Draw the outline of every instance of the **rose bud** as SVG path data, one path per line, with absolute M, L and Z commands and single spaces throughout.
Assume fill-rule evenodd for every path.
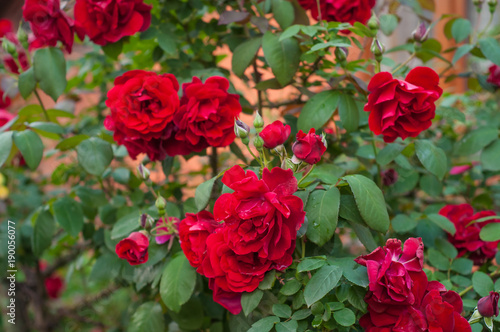
M 147 230 L 149 230 L 153 227 L 154 223 L 154 219 L 150 216 L 147 214 L 142 214 L 140 218 L 140 223 L 141 227 Z
M 367 23 L 367 25 L 372 31 L 372 32 L 376 33 L 378 30 L 380 26 L 377 16 L 374 13 L 370 18 Z
M 64 287 L 64 280 L 60 277 L 56 275 L 53 275 L 46 278 L 45 278 L 44 282 L 47 294 L 49 298 L 54 299 L 59 298 L 61 294 Z
M 418 27 L 414 30 L 412 34 L 415 41 L 418 42 L 422 43 L 423 42 L 427 39 L 428 35 L 428 31 L 426 27 L 425 23 L 421 22 Z
M 383 55 L 385 51 L 385 47 L 378 39 L 374 39 L 374 40 L 371 47 L 371 51 L 374 55 L 377 62 L 381 62 L 382 60 L 382 55 Z
M 326 147 L 322 140 L 321 136 L 315 134 L 315 129 L 311 128 L 308 134 L 305 134 L 301 129 L 297 134 L 297 138 L 296 142 L 292 145 L 292 150 L 294 154 L 294 157 L 305 162 L 309 164 L 315 164 L 319 162 L 322 156 L 326 150 Z
M 147 236 L 140 232 L 133 232 L 126 238 L 120 241 L 115 247 L 115 251 L 119 258 L 127 260 L 130 265 L 137 265 L 142 264 L 147 262 L 148 258 L 148 251 L 149 241 Z
M 480 299 L 477 306 L 479 313 L 484 317 L 491 317 L 495 316 L 495 317 L 499 315 L 499 310 L 498 303 L 500 295 L 496 292 L 490 291 L 490 295 L 487 296 Z
M 336 47 L 334 53 L 337 61 L 341 64 L 344 65 L 348 55 L 348 49 L 344 47 Z
M 241 121 L 242 120 L 237 119 L 236 121 L 235 119 L 234 131 L 236 136 L 242 139 L 247 138 L 250 131 L 250 129 L 248 125 Z
M 259 133 L 261 132 L 264 125 L 264 122 L 261 116 L 258 112 L 256 112 L 255 117 L 253 123 L 254 126 L 258 134 Z
M 150 172 L 144 165 L 140 164 L 139 165 L 137 169 L 139 174 L 143 180 L 148 180 L 150 175 Z
M 381 173 L 382 179 L 383 184 L 386 186 L 390 186 L 397 182 L 398 178 L 398 173 L 393 169 L 387 169 L 389 170 L 384 171 Z
M 488 4 L 490 13 L 493 14 L 495 13 L 497 4 L 498 4 L 498 1 L 496 0 L 488 0 Z
M 500 87 L 500 66 L 494 64 L 490 66 L 489 69 L 490 74 L 487 80 L 487 82 L 493 85 L 495 85 L 496 88 Z
M 276 121 L 271 124 L 266 126 L 259 135 L 263 139 L 264 143 L 263 146 L 268 149 L 272 149 L 276 147 L 285 143 L 289 137 L 291 132 L 291 128 L 289 125 L 285 125 L 280 121 Z

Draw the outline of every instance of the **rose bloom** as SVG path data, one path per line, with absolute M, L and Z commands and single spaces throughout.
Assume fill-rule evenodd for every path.
M 115 247 L 115 251 L 119 258 L 124 259 L 128 261 L 130 265 L 137 265 L 142 264 L 147 262 L 148 258 L 148 251 L 149 241 L 147 236 L 140 232 L 133 232 L 126 238 L 120 241 Z
M 61 294 L 64 287 L 64 281 L 61 277 L 57 276 L 52 276 L 45 278 L 44 282 L 48 297 L 54 299 L 59 298 Z
M 482 211 L 474 214 L 472 206 L 468 204 L 462 204 L 458 205 L 448 205 L 442 208 L 438 213 L 448 218 L 455 225 L 456 231 L 455 235 L 448 234 L 448 240 L 457 248 L 459 257 L 466 255 L 473 261 L 475 265 L 480 265 L 489 259 L 493 259 L 497 251 L 497 246 L 500 241 L 490 242 L 482 241 L 479 236 L 481 230 L 486 224 L 500 222 L 500 218 L 477 223 L 471 223 L 474 221 L 485 217 L 496 216 L 495 211 Z
M 181 221 L 179 225 L 179 230 L 180 244 L 183 251 L 190 263 L 194 268 L 198 268 L 201 264 L 206 252 L 206 245 L 207 237 L 220 227 L 221 225 L 215 221 L 213 215 L 207 211 L 202 211 L 197 214 L 186 213 L 186 218 Z
M 323 141 L 321 136 L 315 134 L 315 129 L 311 128 L 308 134 L 306 134 L 301 130 L 297 133 L 296 140 L 292 147 L 293 152 L 295 157 L 309 164 L 315 164 L 320 161 L 322 156 L 326 150 L 326 147 Z
M 1 127 L 11 120 L 16 116 L 10 113 L 6 110 L 2 109 L 0 109 L 0 127 Z
M 167 218 L 160 218 L 156 223 L 156 229 L 155 242 L 158 244 L 163 244 L 170 240 L 175 234 L 176 233 L 166 234 L 170 232 L 168 225 L 165 219 Z M 172 223 L 173 228 L 177 230 L 180 221 L 178 218 L 174 217 L 170 217 L 169 219 L 170 223 Z
M 320 0 L 321 19 L 329 21 L 342 22 L 353 24 L 357 22 L 364 24 L 371 18 L 371 9 L 375 6 L 376 0 Z M 316 0 L 299 0 L 299 4 L 306 10 L 311 10 L 312 17 L 316 20 L 320 20 L 317 2 Z
M 124 144 L 133 160 L 141 153 L 147 153 L 151 161 L 162 160 L 167 156 L 164 145 L 165 141 L 172 133 L 172 119 L 179 106 L 179 100 L 177 92 L 179 88 L 177 80 L 172 74 L 161 74 L 140 70 L 132 70 L 115 79 L 113 88 L 108 91 L 106 103 L 112 113 L 104 120 L 104 126 L 109 130 L 114 131 L 113 137 L 118 144 Z
M 487 82 L 488 82 L 496 86 L 496 87 L 500 87 L 500 66 L 494 64 L 490 66 L 489 69 L 490 74 L 487 80 Z
M 48 46 L 56 46 L 58 40 L 62 42 L 67 52 L 71 53 L 74 37 L 74 31 L 73 22 L 60 8 L 59 0 L 26 0 L 23 9 L 23 16 L 26 22 L 29 22 L 32 31 L 41 44 Z
M 395 79 L 390 72 L 382 72 L 375 75 L 371 80 L 368 86 L 370 93 L 368 97 L 368 101 L 363 110 L 369 113 L 369 127 L 372 132 L 377 135 L 383 135 L 384 142 L 393 142 L 396 138 L 400 137 L 404 140 L 408 137 L 416 137 L 424 130 L 428 129 L 432 125 L 432 120 L 435 116 L 435 101 L 442 95 L 442 89 L 438 86 L 439 82 L 439 77 L 436 72 L 429 68 L 425 67 L 416 67 L 409 72 L 405 80 Z
M 91 41 L 99 45 L 106 45 L 110 43 L 114 43 L 126 36 L 131 36 L 138 32 L 144 31 L 148 29 L 151 23 L 151 12 L 152 6 L 145 4 L 143 0 L 77 0 L 75 6 L 74 11 L 76 31 L 82 40 L 87 34 Z
M 289 137 L 291 132 L 291 128 L 289 125 L 285 125 L 280 121 L 276 121 L 264 127 L 264 129 L 258 135 L 263 139 L 264 143 L 264 147 L 268 149 L 272 149 L 276 147 L 285 143 Z
M 392 168 L 385 171 L 382 171 L 381 176 L 382 174 L 382 181 L 385 186 L 390 186 L 397 182 L 398 178 L 398 173 Z
M 487 296 L 480 299 L 478 302 L 477 308 L 482 317 L 491 317 L 495 316 L 495 317 L 499 315 L 499 309 L 498 305 L 499 297 L 499 293 L 491 291 L 490 290 L 490 295 Z
M 223 77 L 210 77 L 203 84 L 198 77 L 193 77 L 192 83 L 185 83 L 182 85 L 183 93 L 180 103 L 179 111 L 174 114 L 175 133 L 165 145 L 168 155 L 186 155 L 194 152 L 198 152 L 210 146 L 217 147 L 223 147 L 227 146 L 235 140 L 234 123 L 242 109 L 240 104 L 238 95 L 228 93 L 229 85 L 229 81 Z

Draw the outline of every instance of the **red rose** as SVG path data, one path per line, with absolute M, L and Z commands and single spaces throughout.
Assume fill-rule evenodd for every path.
M 320 0 L 321 19 L 329 21 L 342 22 L 353 24 L 356 22 L 360 22 L 364 24 L 371 18 L 371 9 L 375 6 L 376 0 Z M 317 2 L 316 0 L 299 0 L 299 4 L 306 10 L 311 10 L 311 14 L 314 19 L 320 20 Z
M 308 134 L 306 134 L 301 130 L 297 133 L 296 140 L 292 147 L 293 152 L 295 157 L 309 164 L 315 164 L 320 161 L 322 156 L 326 150 L 326 147 L 323 141 L 321 136 L 315 134 L 315 129 L 311 128 Z
M 85 35 L 89 35 L 90 40 L 99 45 L 106 45 L 110 43 L 114 43 L 126 36 L 131 36 L 138 32 L 142 32 L 149 28 L 151 21 L 151 5 L 144 4 L 143 0 L 77 0 L 75 6 L 74 11 L 76 30 L 80 38 L 83 39 Z
M 382 181 L 385 186 L 390 186 L 397 182 L 398 178 L 398 173 L 393 169 L 389 169 L 387 170 L 382 172 Z
M 23 7 L 23 16 L 25 21 L 29 22 L 32 31 L 41 44 L 48 46 L 56 46 L 58 40 L 62 42 L 67 52 L 71 53 L 74 37 L 74 31 L 73 22 L 60 8 L 59 0 L 26 0 L 26 1 Z
M 16 45 L 17 49 L 18 56 L 18 60 L 23 70 L 28 70 L 29 66 L 25 50 L 23 49 L 18 40 L 16 34 L 13 30 L 13 25 L 11 21 L 6 19 L 0 19 L 0 38 L 5 38 Z M 5 54 L 3 57 L 4 66 L 12 73 L 19 74 L 19 69 L 17 64 L 13 57 L 9 54 Z M 38 42 L 35 42 L 33 34 L 31 36 L 31 40 L 29 45 L 31 50 L 37 48 Z M 0 45 L 3 43 L 0 39 Z
M 206 241 L 208 236 L 221 226 L 220 224 L 215 221 L 213 215 L 207 211 L 202 211 L 197 214 L 186 213 L 186 218 L 181 221 L 179 225 L 179 234 L 181 247 L 185 255 L 188 259 L 190 263 L 194 268 L 198 268 L 201 264 L 206 252 Z
M 148 251 L 149 241 L 147 236 L 140 232 L 133 232 L 126 238 L 122 240 L 116 245 L 115 250 L 116 254 L 122 259 L 126 259 L 130 265 L 137 265 L 142 264 L 147 262 L 148 258 Z
M 225 221 L 225 227 L 229 229 L 228 241 L 231 248 L 239 255 L 258 254 L 258 258 L 264 258 L 272 262 L 271 268 L 281 270 L 289 266 L 292 262 L 292 254 L 295 248 L 296 233 L 304 221 L 305 213 L 303 209 L 303 203 L 301 199 L 293 195 L 297 190 L 297 181 L 293 174 L 292 170 L 286 170 L 276 167 L 270 171 L 264 167 L 261 181 L 254 172 L 250 171 L 245 172 L 240 166 L 234 166 L 223 174 L 222 182 L 235 192 L 223 194 L 215 203 L 214 214 L 216 221 Z
M 235 120 L 242 110 L 238 95 L 228 93 L 229 81 L 223 77 L 209 77 L 204 84 L 198 77 L 193 77 L 192 83 L 185 83 L 182 85 L 183 93 L 180 103 L 179 111 L 174 115 L 175 133 L 166 145 L 166 150 L 169 155 L 185 155 L 194 152 L 198 152 L 210 146 L 219 147 L 223 147 L 227 146 L 235 140 L 234 125 Z
M 54 299 L 59 298 L 64 287 L 64 282 L 62 278 L 58 276 L 52 276 L 45 278 L 44 282 L 47 293 L 49 297 L 50 298 Z
M 414 285 L 418 288 L 421 283 L 427 282 L 427 278 L 424 272 L 422 271 L 424 254 L 423 250 L 424 246 L 421 238 L 410 238 L 404 242 L 404 249 L 401 251 L 401 241 L 396 239 L 388 239 L 385 247 L 379 247 L 370 254 L 358 257 L 355 261 L 359 264 L 367 267 L 369 283 L 369 289 L 373 294 L 373 300 L 379 303 L 403 305 L 415 303 L 415 297 L 413 293 Z
M 291 127 L 289 125 L 285 125 L 280 121 L 276 121 L 271 124 L 264 127 L 264 129 L 258 135 L 263 139 L 265 148 L 272 149 L 276 147 L 285 143 L 290 135 L 291 131 Z
M 490 66 L 489 69 L 490 74 L 487 80 L 487 82 L 488 82 L 498 87 L 500 87 L 500 66 L 494 64 Z
M 482 265 L 486 260 L 494 258 L 497 251 L 497 246 L 500 241 L 490 242 L 482 241 L 479 236 L 482 227 L 490 223 L 500 222 L 500 218 L 477 223 L 472 222 L 482 218 L 497 215 L 492 211 L 484 211 L 474 214 L 473 208 L 468 204 L 462 204 L 458 205 L 448 205 L 442 208 L 438 213 L 448 218 L 455 225 L 456 231 L 455 235 L 448 234 L 448 239 L 457 249 L 459 253 L 459 257 L 466 255 L 473 261 L 475 265 Z
M 499 310 L 498 303 L 500 295 L 496 292 L 490 291 L 490 295 L 485 297 L 481 298 L 478 302 L 477 308 L 482 317 L 491 317 L 495 316 L 495 317 L 499 315 Z
M 369 127 L 372 132 L 377 135 L 382 134 L 385 142 L 392 142 L 398 137 L 405 139 L 408 137 L 416 137 L 421 132 L 429 128 L 435 115 L 435 101 L 442 95 L 442 89 L 438 86 L 439 82 L 439 76 L 432 69 L 425 67 L 416 67 L 408 73 L 405 80 L 394 79 L 391 73 L 387 72 L 382 72 L 375 75 L 371 80 L 368 86 L 370 93 L 368 97 L 368 102 L 363 109 L 369 113 Z
M 10 113 L 6 110 L 2 109 L 0 109 L 0 127 L 1 127 L 11 120 L 16 116 Z
M 179 106 L 179 100 L 177 92 L 179 88 L 176 78 L 171 74 L 158 74 L 141 70 L 132 70 L 115 79 L 114 86 L 107 94 L 106 104 L 111 110 L 111 115 L 106 118 L 104 124 L 107 129 L 114 131 L 114 138 L 117 143 L 125 145 L 131 157 L 135 159 L 139 153 L 147 153 L 151 160 L 161 160 L 166 157 L 165 142 L 172 132 L 172 119 Z
M 236 292 L 226 291 L 215 284 L 215 279 L 209 279 L 209 288 L 213 290 L 213 297 L 214 301 L 220 304 L 224 307 L 234 315 L 236 315 L 240 313 L 242 309 L 241 303 L 241 299 L 242 293 L 240 292 Z

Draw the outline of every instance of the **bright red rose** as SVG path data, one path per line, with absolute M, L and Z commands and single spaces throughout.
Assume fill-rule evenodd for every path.
M 241 299 L 242 293 L 240 292 L 236 292 L 226 291 L 215 284 L 215 279 L 209 279 L 209 288 L 213 290 L 213 297 L 214 301 L 220 304 L 234 315 L 236 315 L 240 313 L 242 309 L 241 303 Z
M 49 297 L 50 298 L 54 299 L 59 298 L 61 294 L 64 287 L 64 281 L 61 277 L 57 276 L 54 276 L 56 275 L 45 278 L 44 282 L 47 293 Z
M 271 268 L 282 270 L 289 266 L 292 262 L 292 254 L 295 248 L 296 233 L 304 221 L 305 213 L 303 209 L 303 203 L 301 199 L 293 195 L 297 190 L 297 181 L 293 174 L 292 170 L 286 170 L 276 167 L 270 171 L 264 167 L 261 181 L 254 172 L 250 171 L 245 172 L 240 166 L 234 166 L 223 174 L 222 182 L 235 192 L 223 194 L 215 203 L 214 214 L 216 221 L 224 221 L 229 233 L 228 239 L 230 248 L 238 255 L 247 255 L 255 253 L 261 258 L 272 262 Z
M 321 136 L 315 134 L 315 129 L 311 128 L 308 134 L 306 134 L 301 130 L 297 133 L 296 140 L 293 145 L 292 148 L 295 157 L 309 164 L 315 164 L 320 161 L 322 156 L 326 150 L 326 147 L 323 141 Z
M 74 31 L 73 22 L 60 8 L 59 0 L 26 0 L 26 1 L 23 7 L 23 16 L 25 21 L 29 22 L 32 31 L 40 43 L 47 46 L 56 46 L 58 40 L 62 42 L 67 52 L 71 53 L 74 37 Z
M 498 87 L 500 87 L 500 66 L 494 64 L 490 66 L 489 69 L 490 74 L 487 80 L 487 82 L 488 82 Z
M 496 216 L 495 211 L 483 211 L 475 214 L 471 205 L 467 204 L 461 204 L 459 205 L 448 205 L 442 208 L 438 213 L 448 218 L 455 225 L 456 231 L 455 235 L 448 234 L 448 239 L 457 249 L 460 257 L 466 255 L 473 261 L 475 265 L 482 265 L 486 260 L 494 258 L 497 251 L 497 246 L 500 241 L 490 242 L 482 241 L 479 236 L 481 230 L 486 224 L 500 222 L 500 218 L 477 223 L 472 222 L 485 217 Z
M 76 30 L 80 38 L 83 39 L 85 35 L 89 36 L 90 40 L 99 45 L 106 45 L 110 43 L 114 43 L 126 36 L 131 36 L 138 32 L 142 32 L 149 28 L 151 21 L 151 12 L 152 6 L 145 4 L 143 0 L 77 0 L 75 6 L 74 11 Z
M 409 72 L 405 80 L 395 79 L 390 72 L 382 72 L 375 75 L 371 80 L 368 86 L 370 93 L 368 97 L 368 101 L 363 110 L 369 112 L 369 127 L 372 132 L 377 135 L 382 134 L 385 142 L 393 142 L 396 138 L 400 137 L 405 140 L 408 137 L 415 137 L 423 131 L 429 128 L 435 115 L 435 101 L 442 95 L 442 89 L 438 86 L 439 82 L 439 77 L 435 71 L 426 67 L 416 67 Z
M 265 148 L 272 149 L 276 147 L 285 143 L 290 135 L 291 131 L 291 127 L 289 125 L 285 125 L 280 121 L 276 121 L 271 124 L 264 127 L 264 129 L 258 135 L 263 139 Z
M 320 0 L 321 19 L 329 21 L 342 22 L 353 24 L 356 22 L 360 22 L 364 24 L 371 18 L 371 9 L 375 6 L 376 0 Z M 311 10 L 311 14 L 314 19 L 320 20 L 317 2 L 316 0 L 299 0 L 299 4 L 306 10 Z
M 242 110 L 238 95 L 228 93 L 229 85 L 229 81 L 223 77 L 210 77 L 203 84 L 198 77 L 193 77 L 192 83 L 185 83 L 182 85 L 183 93 L 180 103 L 179 111 L 174 115 L 175 133 L 165 146 L 169 155 L 185 155 L 194 152 L 198 152 L 210 146 L 217 147 L 223 147 L 227 146 L 235 140 L 234 125 L 235 120 Z
M 355 261 L 359 264 L 367 267 L 369 283 L 369 289 L 373 294 L 373 300 L 379 303 L 400 305 L 415 304 L 415 297 L 412 291 L 414 289 L 420 289 L 420 285 L 427 282 L 427 278 L 424 272 L 422 271 L 424 254 L 423 250 L 424 246 L 421 238 L 410 238 L 405 241 L 403 251 L 401 248 L 401 241 L 396 239 L 388 239 L 385 247 L 379 247 L 370 254 L 358 257 Z
M 149 241 L 147 236 L 140 232 L 133 232 L 126 238 L 120 241 L 115 247 L 115 251 L 119 258 L 124 259 L 128 261 L 130 265 L 137 265 L 142 264 L 147 262 L 148 258 L 148 253 Z
M 206 252 L 206 245 L 207 237 L 220 227 L 221 225 L 215 221 L 213 215 L 207 211 L 202 211 L 197 214 L 186 213 L 186 218 L 181 221 L 179 225 L 179 234 L 181 247 L 186 257 L 194 268 L 198 268 L 201 264 Z
M 499 315 L 499 310 L 498 303 L 500 295 L 496 292 L 490 291 L 490 295 L 487 296 L 480 299 L 478 302 L 477 308 L 482 317 L 491 317 L 495 316 L 495 317 Z
M 0 109 L 0 128 L 8 122 L 16 116 L 10 113 L 6 110 L 2 109 Z
M 114 86 L 107 94 L 106 104 L 111 110 L 111 115 L 106 118 L 104 124 L 107 129 L 114 131 L 114 139 L 119 144 L 125 145 L 131 157 L 135 159 L 139 153 L 147 153 L 151 160 L 161 160 L 166 157 L 165 144 L 168 137 L 172 134 L 173 128 L 172 122 L 174 114 L 179 108 L 179 100 L 177 92 L 179 88 L 176 78 L 171 74 L 158 74 L 141 70 L 132 70 L 115 79 Z

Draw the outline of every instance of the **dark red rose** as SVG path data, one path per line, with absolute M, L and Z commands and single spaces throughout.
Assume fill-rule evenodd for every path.
M 223 77 L 210 77 L 203 84 L 198 77 L 193 77 L 192 83 L 185 83 L 182 85 L 183 93 L 180 103 L 179 111 L 174 115 L 175 133 L 165 146 L 169 155 L 185 155 L 194 152 L 198 152 L 210 146 L 217 147 L 223 147 L 227 146 L 235 140 L 234 125 L 235 120 L 242 110 L 238 95 L 228 93 L 229 85 L 229 81 Z
M 202 211 L 197 214 L 186 213 L 186 218 L 181 221 L 179 225 L 179 234 L 181 247 L 186 257 L 194 268 L 198 268 L 201 264 L 206 252 L 206 241 L 208 236 L 221 226 L 220 224 L 215 221 L 213 215 L 207 211 Z
M 493 259 L 497 251 L 497 246 L 500 241 L 490 242 L 482 241 L 479 236 L 481 230 L 486 224 L 500 222 L 500 218 L 476 223 L 472 222 L 482 218 L 496 215 L 495 211 L 484 211 L 474 214 L 473 208 L 468 204 L 461 204 L 459 205 L 448 205 L 442 208 L 439 213 L 447 218 L 455 225 L 456 231 L 455 235 L 448 234 L 448 239 L 457 249 L 460 257 L 466 255 L 473 261 L 475 265 L 480 265 L 489 259 Z
M 99 45 L 106 45 L 110 43 L 114 43 L 126 36 L 131 36 L 138 32 L 142 32 L 149 28 L 151 21 L 151 12 L 152 6 L 145 4 L 143 0 L 77 0 L 75 6 L 74 11 L 76 31 L 82 40 L 85 35 L 89 36 L 90 40 Z
M 500 66 L 494 64 L 490 66 L 489 69 L 490 74 L 487 80 L 487 82 L 488 82 L 498 87 L 500 87 Z
M 387 170 L 382 172 L 382 180 L 384 185 L 386 186 L 390 186 L 397 182 L 398 178 L 398 173 L 393 169 L 389 169 Z
M 2 38 L 8 33 L 13 31 L 13 25 L 11 21 L 7 19 L 0 19 L 0 37 L 2 37 Z
M 214 301 L 220 304 L 234 315 L 236 315 L 240 313 L 242 309 L 241 303 L 241 299 L 242 293 L 240 292 L 236 292 L 226 291 L 217 286 L 214 279 L 209 279 L 209 288 L 213 290 L 213 297 Z
M 114 86 L 107 95 L 106 105 L 111 109 L 111 115 L 106 118 L 104 124 L 108 130 L 114 131 L 114 139 L 119 144 L 125 145 L 131 157 L 135 159 L 139 153 L 147 153 L 151 160 L 161 160 L 166 157 L 165 144 L 167 138 L 172 134 L 174 113 L 179 109 L 179 100 L 177 92 L 179 88 L 176 78 L 171 74 L 158 74 L 141 70 L 132 70 L 115 79 Z
M 371 18 L 371 9 L 375 6 L 376 0 L 320 0 L 321 19 L 329 21 L 342 22 L 353 24 L 356 22 L 360 22 L 364 24 Z M 311 10 L 311 14 L 314 19 L 320 20 L 317 2 L 316 0 L 299 0 L 299 4 L 306 10 Z
M 363 109 L 369 113 L 369 127 L 372 132 L 377 135 L 382 134 L 385 142 L 393 142 L 396 138 L 400 137 L 405 140 L 408 137 L 415 137 L 423 131 L 429 128 L 435 115 L 435 101 L 442 95 L 442 89 L 438 86 L 439 82 L 439 77 L 436 72 L 429 68 L 425 67 L 416 67 L 408 73 L 405 80 L 401 80 L 393 78 L 391 73 L 387 72 L 382 72 L 375 75 L 371 80 L 368 86 L 370 93 L 368 97 L 368 102 Z
M 223 174 L 222 182 L 235 192 L 223 194 L 215 203 L 214 214 L 216 221 L 225 221 L 225 228 L 229 229 L 228 241 L 231 249 L 238 255 L 247 255 L 255 252 L 260 258 L 264 258 L 272 263 L 271 268 L 281 270 L 289 266 L 292 262 L 292 254 L 295 248 L 295 241 L 298 230 L 304 221 L 305 214 L 302 200 L 293 195 L 297 190 L 297 181 L 293 174 L 292 170 L 286 170 L 276 167 L 270 171 L 265 168 L 260 181 L 254 172 L 250 171 L 245 172 L 240 166 L 234 166 Z
M 490 295 L 485 297 L 481 298 L 478 302 L 477 308 L 482 317 L 491 317 L 495 316 L 495 317 L 499 315 L 499 310 L 498 303 L 500 295 L 496 292 L 490 291 Z
M 61 294 L 64 287 L 64 281 L 61 277 L 57 276 L 54 276 L 56 275 L 45 278 L 44 282 L 47 293 L 50 298 L 54 299 L 59 298 Z
M 321 136 L 315 134 L 315 129 L 311 128 L 308 134 L 306 134 L 301 130 L 297 133 L 296 140 L 293 145 L 292 148 L 295 157 L 309 164 L 315 164 L 320 161 L 322 156 L 326 150 L 326 147 L 323 141 Z
M 122 240 L 116 245 L 115 250 L 116 254 L 122 259 L 126 259 L 130 265 L 137 265 L 142 264 L 147 262 L 148 258 L 148 253 L 149 241 L 147 236 L 140 232 L 133 232 L 126 238 Z
M 413 293 L 413 289 L 420 289 L 420 284 L 427 284 L 427 278 L 424 272 L 422 271 L 424 254 L 423 251 L 424 246 L 421 238 L 410 238 L 404 242 L 403 251 L 401 248 L 401 241 L 396 239 L 388 239 L 385 247 L 379 247 L 370 254 L 358 257 L 355 261 L 360 264 L 367 267 L 369 283 L 369 289 L 373 294 L 374 301 L 385 304 L 404 305 L 411 305 L 415 303 L 415 297 Z
M 289 125 L 285 125 L 280 121 L 276 121 L 271 124 L 264 127 L 264 129 L 258 135 L 263 139 L 265 148 L 272 149 L 276 147 L 285 143 L 290 135 L 291 131 L 291 127 Z
M 62 42 L 67 52 L 71 53 L 74 37 L 74 31 L 73 22 L 60 8 L 59 0 L 26 0 L 26 1 L 23 7 L 23 16 L 25 21 L 29 22 L 32 31 L 40 43 L 46 46 L 56 46 L 58 40 Z

